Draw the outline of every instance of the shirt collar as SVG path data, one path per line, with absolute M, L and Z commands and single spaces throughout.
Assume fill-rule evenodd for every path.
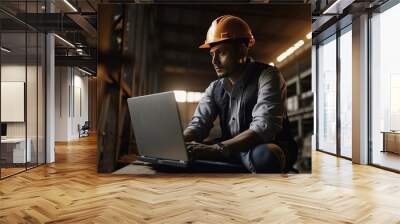
M 254 59 L 248 56 L 245 67 L 240 78 L 239 79 L 235 84 L 235 86 L 239 86 L 242 87 L 247 84 L 252 74 L 252 67 L 254 67 L 250 65 L 254 63 Z M 223 88 L 227 91 L 228 88 L 227 87 L 229 80 L 228 78 L 223 78 L 222 80 Z
M 254 59 L 250 57 L 248 57 L 246 63 L 246 67 L 245 67 L 241 77 L 238 81 L 240 81 L 240 83 L 242 86 L 247 84 L 253 74 L 253 68 L 252 64 L 254 63 Z

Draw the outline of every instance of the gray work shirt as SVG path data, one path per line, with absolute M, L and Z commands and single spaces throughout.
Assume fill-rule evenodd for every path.
M 222 85 L 229 97 L 229 107 L 227 115 L 229 120 L 229 130 L 232 137 L 240 134 L 240 113 L 244 112 L 242 100 L 246 90 L 245 85 L 258 85 L 257 101 L 252 111 L 252 119 L 249 128 L 259 135 L 266 143 L 274 140 L 277 133 L 282 130 L 282 125 L 286 110 L 285 102 L 286 100 L 286 84 L 280 72 L 274 67 L 269 67 L 262 71 L 258 79 L 253 81 L 258 83 L 249 83 L 247 76 L 255 75 L 248 72 L 249 69 L 245 69 L 240 79 L 234 83 L 231 89 L 228 86 L 230 81 L 226 78 L 216 80 L 211 83 L 207 88 L 201 99 L 187 128 L 194 130 L 198 139 L 203 140 L 208 136 L 210 130 L 213 126 L 214 121 L 218 115 L 217 107 L 213 93 L 216 85 Z

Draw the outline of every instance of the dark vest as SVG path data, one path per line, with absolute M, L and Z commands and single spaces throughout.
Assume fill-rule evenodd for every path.
M 252 110 L 257 102 L 258 94 L 258 80 L 263 70 L 264 70 L 272 66 L 257 62 L 251 62 L 249 70 L 246 77 L 244 77 L 244 90 L 240 107 L 242 108 L 239 119 L 240 133 L 248 129 L 253 119 L 252 114 Z M 229 125 L 228 115 L 229 105 L 229 96 L 223 87 L 222 82 L 220 82 L 213 88 L 213 94 L 218 110 L 218 114 L 220 119 L 221 135 L 222 140 L 226 140 L 232 138 L 228 125 Z M 291 167 L 297 159 L 298 147 L 291 133 L 289 120 L 285 109 L 282 129 L 276 136 L 273 142 L 283 148 L 286 152 L 288 165 Z

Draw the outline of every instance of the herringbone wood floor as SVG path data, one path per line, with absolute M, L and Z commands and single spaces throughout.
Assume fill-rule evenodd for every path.
M 246 175 L 240 174 L 178 175 L 143 177 L 96 174 L 96 142 L 94 138 L 85 139 L 67 144 L 58 144 L 56 148 L 56 163 L 40 167 L 7 179 L 0 181 L 0 223 L 175 223 L 345 223 L 400 223 L 400 175 L 368 166 L 351 165 L 351 162 L 318 152 L 313 152 L 313 173 L 297 175 Z

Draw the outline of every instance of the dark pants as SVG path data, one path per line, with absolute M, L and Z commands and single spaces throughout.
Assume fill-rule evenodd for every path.
M 286 157 L 284 151 L 276 144 L 271 143 L 267 144 L 261 144 L 248 151 L 233 155 L 229 158 L 221 158 L 223 157 L 213 158 L 206 157 L 204 158 L 195 158 L 194 162 L 188 167 L 183 169 L 181 168 L 175 168 L 165 165 L 153 165 L 153 168 L 161 172 L 172 173 L 212 173 L 244 173 L 248 172 L 255 173 L 281 173 L 286 171 L 284 169 L 286 161 Z M 210 161 L 225 162 L 223 163 L 205 163 L 205 161 Z
M 252 173 L 280 173 L 285 172 L 286 159 L 287 155 L 286 150 L 274 143 L 265 143 L 257 146 L 253 148 L 246 152 L 242 152 L 237 154 L 232 155 L 230 158 L 219 158 L 218 160 L 223 162 L 227 162 L 235 164 L 244 166 L 246 170 Z M 220 141 L 219 139 L 215 139 L 212 143 Z
M 241 162 L 246 168 L 249 171 L 253 173 L 279 173 L 283 172 L 285 165 L 285 154 L 282 148 L 276 144 L 270 143 L 268 144 L 261 144 L 252 149 L 247 152 L 243 152 L 238 155 Z

